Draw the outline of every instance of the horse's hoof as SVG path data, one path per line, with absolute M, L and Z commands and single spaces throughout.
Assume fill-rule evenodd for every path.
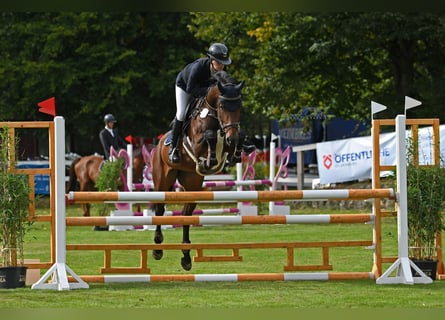
M 162 243 L 164 239 L 163 236 L 162 232 L 160 232 L 156 231 L 155 234 L 154 239 L 154 243 L 158 244 Z
M 256 146 L 252 144 L 244 144 L 242 145 L 242 149 L 245 153 L 249 154 L 256 150 Z
M 181 265 L 184 270 L 189 271 L 192 269 L 192 263 L 190 257 L 185 257 L 181 258 Z
M 163 256 L 163 250 L 153 250 L 152 253 L 153 258 L 156 260 L 160 260 Z

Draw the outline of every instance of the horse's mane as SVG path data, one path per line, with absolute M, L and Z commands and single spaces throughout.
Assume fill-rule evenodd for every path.
M 236 80 L 232 78 L 230 74 L 223 70 L 221 71 L 217 71 L 214 75 L 213 73 L 213 78 L 219 82 L 225 85 L 226 84 L 236 84 L 237 82 Z

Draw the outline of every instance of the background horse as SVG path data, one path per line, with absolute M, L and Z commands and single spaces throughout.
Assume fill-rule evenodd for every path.
M 231 165 L 241 161 L 241 142 L 239 138 L 241 101 L 241 92 L 244 82 L 236 83 L 225 71 L 216 73 L 215 77 L 217 84 L 210 89 L 206 97 L 202 98 L 191 111 L 184 126 L 185 128 L 180 147 L 181 163 L 172 163 L 168 162 L 169 143 L 171 131 L 165 134 L 159 142 L 153 156 L 152 171 L 154 191 L 171 191 L 176 180 L 181 184 L 185 191 L 202 191 L 202 185 L 205 175 L 219 173 L 228 160 Z M 181 261 L 182 268 L 189 271 L 192 266 L 190 255 L 190 250 L 182 250 L 183 254 Z M 156 216 L 162 216 L 165 211 L 165 203 L 157 203 L 152 205 Z M 154 236 L 154 241 L 157 245 L 163 242 L 163 237 L 161 226 L 157 225 Z M 191 215 L 197 203 L 188 203 L 183 206 L 182 214 L 187 216 Z M 189 232 L 189 225 L 184 225 L 182 243 L 190 243 Z M 162 259 L 163 250 L 153 250 L 153 257 L 157 260 Z
M 67 188 L 68 191 L 75 191 L 77 188 L 77 184 L 79 184 L 79 191 L 97 191 L 95 184 L 100 173 L 101 167 L 104 163 L 104 159 L 102 156 L 90 155 L 91 156 L 79 157 L 72 161 L 69 172 L 69 180 Z M 142 183 L 143 179 L 143 172 L 145 164 L 142 154 L 140 151 L 134 153 L 132 170 L 133 174 L 133 183 Z M 82 203 L 83 216 L 90 216 L 91 205 L 88 203 Z M 139 212 L 140 208 L 138 208 Z
M 79 185 L 79 191 L 97 191 L 95 184 L 96 180 L 100 173 L 100 169 L 104 162 L 103 156 L 89 155 L 91 156 L 80 157 L 76 158 L 72 163 L 70 167 L 69 176 L 69 181 L 67 187 L 68 191 L 75 191 L 77 188 L 77 182 Z M 91 205 L 88 203 L 84 203 L 81 205 L 83 212 L 83 216 L 90 216 L 90 211 Z

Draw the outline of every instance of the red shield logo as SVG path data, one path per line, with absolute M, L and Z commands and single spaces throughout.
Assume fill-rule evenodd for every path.
M 332 155 L 330 154 L 328 155 L 323 155 L 323 164 L 325 168 L 329 170 L 331 167 L 333 163 L 332 159 Z

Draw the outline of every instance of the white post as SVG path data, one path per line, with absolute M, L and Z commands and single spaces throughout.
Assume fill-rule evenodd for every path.
M 275 144 L 276 143 L 272 142 L 270 144 L 270 150 L 269 155 L 270 153 L 269 168 L 269 179 L 271 182 L 270 190 L 276 190 L 275 177 L 276 156 L 275 151 Z
M 269 179 L 271 183 L 269 190 L 276 190 L 275 179 L 275 163 L 276 159 L 275 154 L 275 143 L 271 141 L 270 145 L 269 156 L 270 154 L 269 165 Z M 273 201 L 269 202 L 269 215 L 275 214 L 274 213 L 274 209 L 275 205 Z
M 398 259 L 376 281 L 377 284 L 391 284 L 398 283 L 409 284 L 420 283 L 427 284 L 432 283 L 432 279 L 424 274 L 408 257 L 408 232 L 407 209 L 407 191 L 406 168 L 406 119 L 405 115 L 398 115 L 396 118 L 396 159 L 397 181 L 397 198 L 398 240 Z M 411 267 L 416 270 L 419 276 L 412 277 Z M 397 271 L 395 275 L 391 276 L 394 271 Z
M 129 158 L 129 162 L 127 170 L 127 187 L 129 191 L 133 191 L 133 145 L 131 144 L 127 144 L 127 153 Z
M 56 262 L 37 282 L 32 285 L 32 289 L 49 289 L 66 290 L 78 288 L 89 288 L 88 284 L 75 274 L 66 264 L 66 227 L 65 180 L 65 123 L 63 117 L 58 116 L 54 118 L 55 128 L 55 212 L 56 216 L 55 220 L 56 244 L 55 242 L 56 252 Z M 67 272 L 78 282 L 68 282 Z M 46 283 L 51 275 L 52 279 L 50 283 Z
M 266 155 L 267 149 L 267 136 L 265 135 L 263 135 L 263 146 L 264 164 L 267 165 Z
M 242 181 L 243 172 L 242 171 L 242 163 L 240 162 L 238 163 L 236 163 L 236 181 Z M 242 191 L 242 186 L 240 185 L 238 186 L 237 187 L 237 191 Z

